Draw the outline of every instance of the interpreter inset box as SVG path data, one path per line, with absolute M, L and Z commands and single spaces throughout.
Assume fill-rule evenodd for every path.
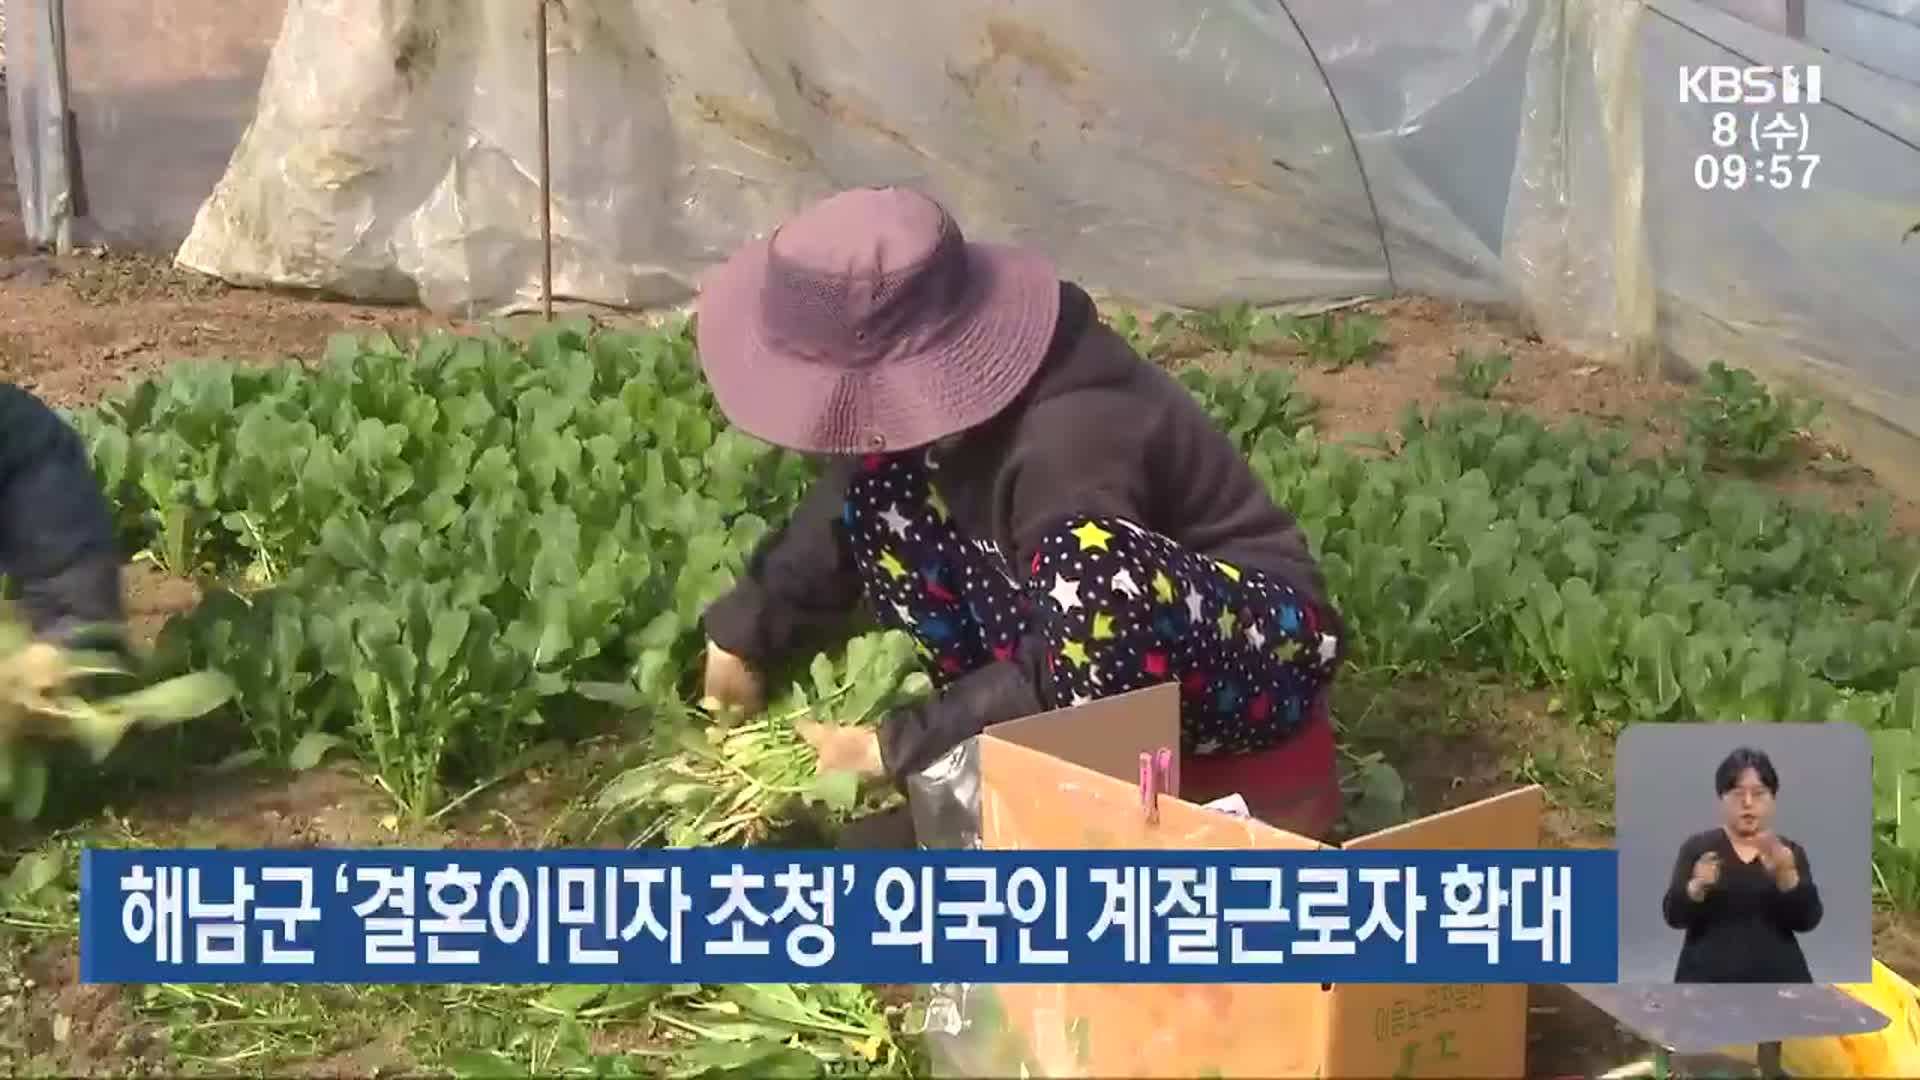
M 1872 774 L 1867 732 L 1848 724 L 1706 724 L 1634 724 L 1621 735 L 1616 754 L 1616 843 L 1619 853 L 1620 981 L 1627 983 L 1864 983 L 1871 979 Z

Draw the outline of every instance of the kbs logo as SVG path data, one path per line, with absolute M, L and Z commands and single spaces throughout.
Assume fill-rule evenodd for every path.
M 1746 67 L 1731 65 L 1707 65 L 1679 68 L 1680 103 L 1695 103 L 1759 105 L 1776 104 L 1819 104 L 1821 100 L 1821 71 L 1818 65 L 1767 67 Z

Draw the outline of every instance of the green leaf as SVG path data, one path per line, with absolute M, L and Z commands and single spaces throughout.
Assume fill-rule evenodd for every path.
M 1875 818 L 1877 823 L 1892 827 L 1897 845 L 1910 850 L 1920 847 L 1920 773 L 1916 772 L 1920 759 L 1915 753 L 1920 740 L 1913 731 L 1904 729 L 1884 729 L 1871 732 Z
M 1840 699 L 1835 705 L 1828 718 L 1829 722 L 1848 723 L 1872 731 L 1882 726 L 1880 722 L 1886 706 L 1884 699 L 1874 695 L 1862 694 Z
M 766 1077 L 781 1080 L 809 1080 L 826 1074 L 822 1063 L 804 1050 L 787 1045 L 778 1035 L 752 1038 L 733 1031 L 705 1030 L 708 1035 L 720 1037 L 725 1041 L 693 1042 L 677 1050 L 665 1075 L 674 1080 L 716 1080 L 720 1078 Z
M 1664 715 L 1678 703 L 1682 691 L 1677 674 L 1676 663 L 1684 634 L 1677 620 L 1664 612 L 1640 617 L 1633 625 L 1626 644 L 1629 655 L 1634 663 L 1649 714 L 1652 718 Z
M 310 770 L 318 766 L 329 751 L 341 744 L 343 740 L 337 736 L 317 731 L 310 731 L 300 738 L 289 754 L 287 764 L 290 769 L 301 772 Z
M 628 712 L 638 712 L 646 706 L 648 700 L 632 684 L 584 681 L 572 684 L 573 691 L 586 699 L 606 704 Z
M 849 681 L 857 682 L 871 674 L 871 669 L 882 652 L 880 643 L 884 635 L 872 634 L 862 634 L 851 639 L 847 644 L 845 652 L 844 665 Z
M 815 656 L 809 667 L 809 675 L 814 695 L 816 700 L 828 698 L 837 692 L 841 685 L 839 669 L 830 655 L 823 653 Z
M 1920 669 L 1910 669 L 1900 675 L 1883 722 L 1888 728 L 1920 734 Z
M 637 637 L 636 642 L 642 649 L 666 649 L 674 645 L 683 634 L 683 623 L 677 612 L 670 610 L 658 613 L 647 622 Z
M 49 772 L 45 758 L 29 753 L 15 757 L 12 780 L 11 811 L 16 821 L 27 822 L 35 820 L 43 808 L 48 790 Z
M 432 618 L 430 635 L 426 651 L 426 661 L 429 678 L 443 677 L 451 669 L 455 657 L 465 644 L 471 620 L 470 613 L 464 608 L 452 607 L 435 612 Z
M 231 774 L 252 769 L 268 761 L 270 757 L 264 749 L 252 747 L 231 753 L 222 758 L 211 767 L 211 771 L 217 774 Z
M 142 722 L 157 725 L 183 722 L 211 713 L 234 698 L 237 690 L 234 680 L 218 672 L 202 671 L 180 676 L 114 698 L 103 703 Z
M 1366 768 L 1362 794 L 1376 802 L 1397 805 L 1403 800 L 1406 792 L 1404 781 L 1396 769 L 1384 762 L 1375 761 Z
M 42 891 L 59 881 L 66 867 L 66 861 L 57 851 L 42 850 L 26 853 L 15 863 L 4 884 L 0 884 L 0 899 L 14 903 L 29 902 Z
M 609 989 L 604 985 L 577 984 L 555 986 L 534 1001 L 535 1008 L 570 1016 L 604 997 Z
M 723 999 L 737 1004 L 750 1014 L 794 1027 L 805 1027 L 817 1024 L 823 1019 L 802 997 L 799 987 L 789 984 L 740 984 L 726 987 L 722 992 Z
M 847 814 L 852 812 L 859 803 L 860 786 L 861 782 L 858 774 L 843 770 L 820 772 L 809 788 L 806 796 L 809 801 L 819 803 L 835 814 Z

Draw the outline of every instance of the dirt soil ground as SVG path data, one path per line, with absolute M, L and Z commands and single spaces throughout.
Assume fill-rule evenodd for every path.
M 235 290 L 150 257 L 83 255 L 60 258 L 32 253 L 20 232 L 10 168 L 0 167 L 0 377 L 29 387 L 59 406 L 81 405 L 178 361 L 209 356 L 256 361 L 314 357 L 334 332 L 382 329 L 407 334 L 456 324 L 421 312 Z M 1411 298 L 1377 304 L 1388 348 L 1379 362 L 1335 372 L 1299 368 L 1300 386 L 1322 403 L 1316 426 L 1335 437 L 1389 430 L 1407 404 L 1454 400 L 1449 380 L 1456 349 L 1510 352 L 1515 363 L 1499 399 L 1551 420 L 1574 418 L 1621 428 L 1648 450 L 1677 441 L 1683 388 L 1583 360 L 1539 341 L 1521 324 L 1438 300 Z M 427 835 L 398 837 L 379 795 L 347 772 L 324 769 L 272 784 L 243 781 L 155 801 L 124 826 L 147 840 L 256 846 L 410 842 L 453 845 L 539 843 L 576 788 L 550 771 L 536 770 Z M 1420 700 L 1419 694 L 1457 695 L 1457 687 L 1405 687 L 1407 709 L 1455 711 L 1465 717 L 1457 733 L 1406 767 L 1416 804 L 1431 810 L 1480 797 L 1518 778 L 1539 780 L 1561 792 L 1548 827 L 1555 843 L 1604 844 L 1610 830 L 1611 760 L 1605 741 L 1572 737 L 1538 697 L 1517 694 L 1489 702 Z M 15 1033 L 46 1067 L 69 1073 L 149 1073 L 164 1068 L 156 1030 L 117 988 L 80 986 L 69 943 L 32 949 L 16 971 L 0 974 L 0 1034 Z M 1534 994 L 1531 1071 L 1536 1075 L 1582 1074 L 1629 1060 L 1634 1049 L 1589 1008 L 1555 988 Z M 169 616 L 193 607 L 196 587 L 137 566 L 129 568 L 130 609 L 138 632 L 149 638 Z M 1778 483 L 1851 510 L 1880 495 L 1870 476 L 1858 471 L 1836 477 L 1801 470 Z M 313 1063 L 310 1075 L 365 1074 L 409 1065 L 390 1039 L 372 1039 Z M 1882 956 L 1920 976 L 1920 938 L 1883 918 L 1876 935 Z M 1901 501 L 1894 506 L 1897 527 L 1920 533 L 1920 505 Z

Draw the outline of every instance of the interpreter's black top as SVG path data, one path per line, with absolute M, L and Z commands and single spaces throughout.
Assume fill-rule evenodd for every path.
M 1345 650 L 1345 627 L 1326 601 L 1323 579 L 1294 518 L 1276 504 L 1238 449 L 1183 387 L 1100 321 L 1093 301 L 1077 285 L 1062 283 L 1061 311 L 1047 358 L 1021 397 L 995 418 L 937 451 L 942 489 L 954 523 L 969 539 L 994 546 L 1019 575 L 1049 531 L 1077 516 L 1126 518 L 1209 557 L 1259 570 L 1297 590 Z M 844 495 L 860 459 L 833 459 L 790 520 L 753 554 L 740 583 L 705 612 L 704 628 L 715 645 L 759 665 L 774 662 L 825 631 L 844 627 L 861 599 L 860 579 L 840 524 Z M 898 783 L 987 726 L 1054 707 L 1043 698 L 1044 645 L 1031 634 L 1010 660 L 995 661 L 957 680 L 937 699 L 896 710 L 881 727 L 880 742 L 886 772 Z
M 1810 983 L 1813 977 L 1795 935 L 1816 929 L 1824 910 L 1803 847 L 1782 837 L 1796 861 L 1800 881 L 1794 889 L 1782 891 L 1759 858 L 1742 862 L 1725 831 L 1717 828 L 1691 836 L 1680 848 L 1662 907 L 1669 926 L 1686 931 L 1674 977 L 1677 983 Z M 1690 899 L 1685 890 L 1695 862 L 1708 851 L 1719 854 L 1720 877 L 1699 903 Z

